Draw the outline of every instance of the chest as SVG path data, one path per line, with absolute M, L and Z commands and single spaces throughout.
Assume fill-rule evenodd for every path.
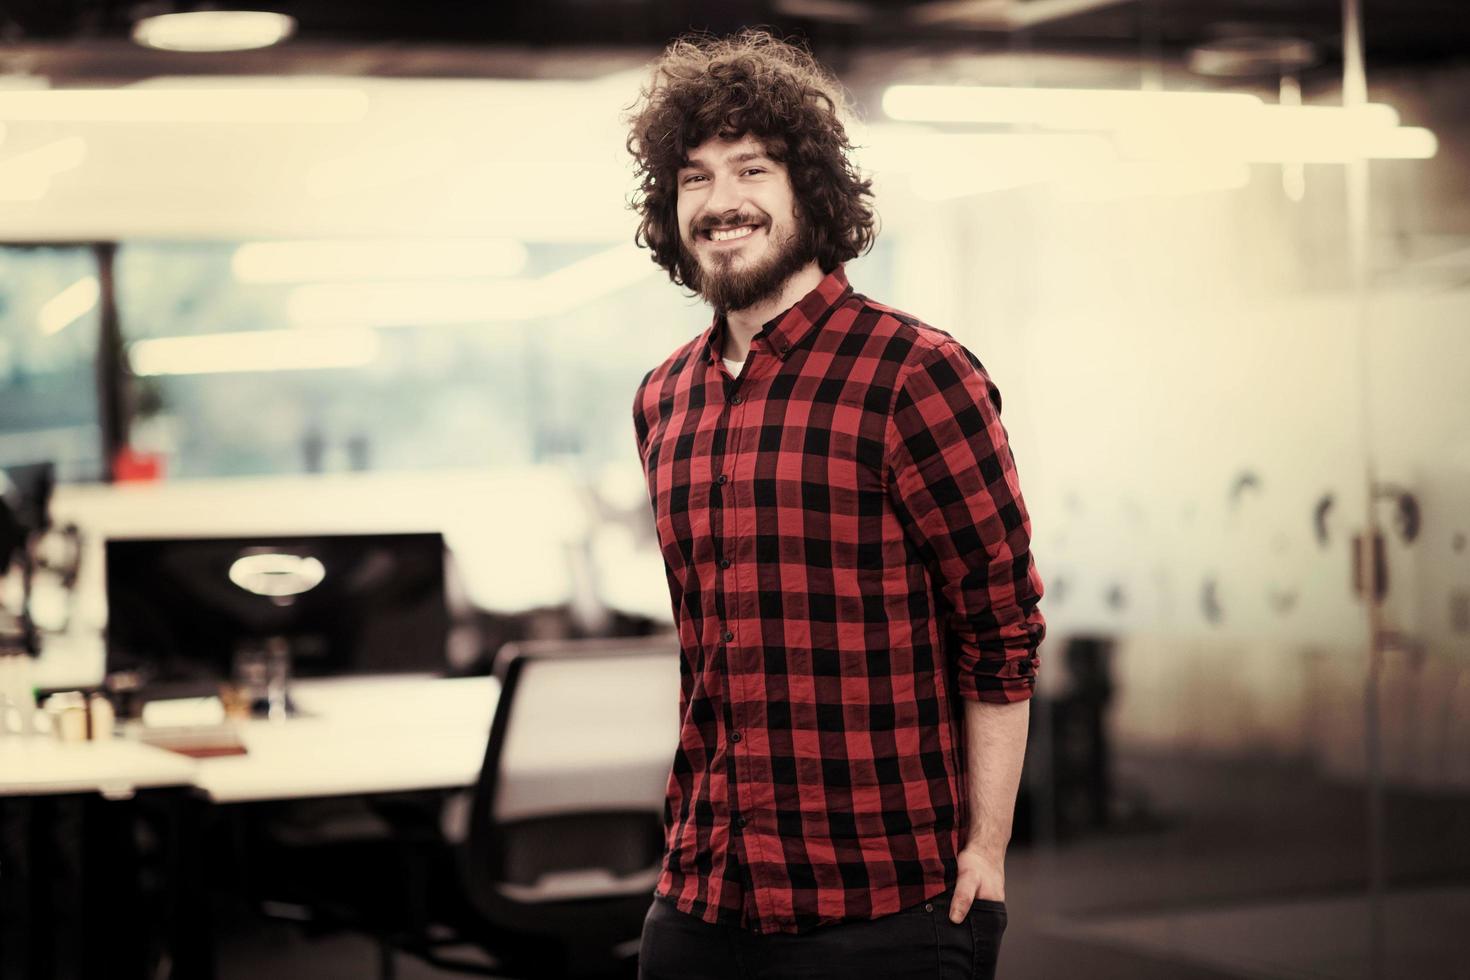
M 765 527 L 789 526 L 789 521 L 776 521 L 780 511 L 800 510 L 837 516 L 871 507 L 884 492 L 884 440 L 892 397 L 892 386 L 847 376 L 776 370 L 765 374 L 751 371 L 737 384 L 712 368 L 698 382 L 678 387 L 660 406 L 646 448 L 645 471 L 661 534 L 685 535 L 705 532 L 711 512 L 742 506 L 756 519 L 766 512 Z

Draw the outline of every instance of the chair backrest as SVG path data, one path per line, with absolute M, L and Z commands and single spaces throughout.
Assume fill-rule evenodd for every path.
M 501 691 L 470 809 L 470 821 L 460 860 L 468 896 L 482 917 L 499 927 L 584 940 L 598 935 L 610 942 L 636 936 L 656 882 L 663 851 L 662 825 L 666 786 L 678 739 L 679 649 L 674 636 L 607 640 L 543 641 L 505 645 L 494 664 Z

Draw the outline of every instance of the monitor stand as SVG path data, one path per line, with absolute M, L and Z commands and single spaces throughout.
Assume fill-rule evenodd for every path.
M 233 671 L 237 690 L 249 699 L 250 716 L 272 720 L 284 720 L 299 714 L 290 695 L 291 665 L 291 644 L 286 636 L 272 636 L 262 642 L 243 645 L 236 650 Z

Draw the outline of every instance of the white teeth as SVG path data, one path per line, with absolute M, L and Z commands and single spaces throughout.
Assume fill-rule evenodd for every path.
M 738 238 L 744 237 L 752 233 L 754 229 L 748 226 L 732 229 L 719 229 L 711 231 L 711 239 L 718 242 L 732 240 Z

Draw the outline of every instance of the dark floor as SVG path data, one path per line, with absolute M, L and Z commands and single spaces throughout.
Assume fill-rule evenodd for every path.
M 1222 980 L 1227 977 L 1370 979 L 1366 807 L 1363 790 L 1330 783 L 1298 768 L 1134 753 L 1118 759 L 1115 776 L 1125 825 L 1105 834 L 1088 835 L 1056 847 L 1014 846 L 1007 862 L 1009 921 L 1000 967 L 1005 980 Z M 1384 906 L 1384 980 L 1436 980 L 1470 976 L 1470 800 L 1393 792 L 1386 796 L 1388 894 Z M 291 925 L 238 915 L 221 924 L 221 976 L 226 980 L 377 976 L 376 949 L 365 939 L 340 934 L 307 940 Z M 407 980 L 451 975 L 399 955 L 396 975 Z

